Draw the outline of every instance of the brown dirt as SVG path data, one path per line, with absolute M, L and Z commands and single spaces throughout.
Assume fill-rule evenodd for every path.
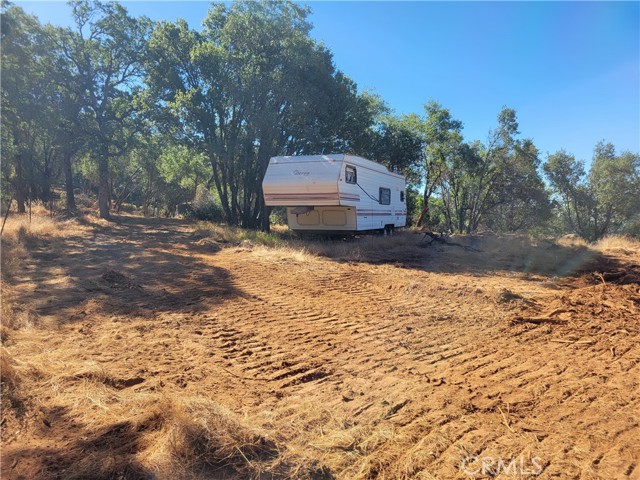
M 255 447 L 227 451 L 208 438 L 209 452 L 223 449 L 227 464 L 199 459 L 176 475 L 181 478 L 271 477 L 314 478 L 523 478 L 540 464 L 539 478 L 640 478 L 640 293 L 638 252 L 606 258 L 587 248 L 545 243 L 504 250 L 505 244 L 490 238 L 465 239 L 481 252 L 425 244 L 409 234 L 381 249 L 372 238 L 338 246 L 341 258 L 328 258 L 297 249 L 257 247 L 249 242 L 226 248 L 193 237 L 193 227 L 186 222 L 121 216 L 114 225 L 85 224 L 57 243 L 38 243 L 13 279 L 13 301 L 38 315 L 37 326 L 12 330 L 5 345 L 11 360 L 11 385 L 3 385 L 2 478 L 169 478 L 163 452 L 175 441 L 177 420 L 190 417 L 195 426 L 180 430 L 182 437 L 201 439 L 205 420 L 218 415 L 212 407 L 193 409 L 192 403 L 213 402 L 247 428 L 238 443 Z M 521 470 L 480 472 L 479 462 L 486 458 L 516 460 Z M 472 458 L 468 471 L 460 469 L 465 458 Z M 331 243 L 316 247 L 326 255 Z M 235 464 L 246 460 L 250 472 Z

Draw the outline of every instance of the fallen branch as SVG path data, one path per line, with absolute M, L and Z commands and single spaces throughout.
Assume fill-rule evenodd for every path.
M 427 245 L 433 244 L 431 243 L 436 242 L 449 246 L 454 246 L 459 247 L 467 251 L 477 252 L 481 252 L 481 250 L 455 242 L 451 242 L 447 240 L 444 234 L 439 234 L 429 231 L 423 231 L 421 232 L 424 236 L 424 238 L 430 237 L 431 241 Z
M 563 313 L 567 313 L 569 310 L 561 308 L 558 308 L 546 313 L 542 316 L 540 316 L 541 318 L 544 317 L 552 317 Z
M 552 323 L 553 324 L 563 324 L 567 322 L 564 320 L 545 316 L 543 317 L 513 317 L 512 321 L 529 323 L 538 324 Z
M 572 340 L 556 339 L 552 339 L 549 341 L 557 343 L 573 344 L 580 345 L 590 345 L 596 343 L 596 340 L 582 340 L 576 341 Z

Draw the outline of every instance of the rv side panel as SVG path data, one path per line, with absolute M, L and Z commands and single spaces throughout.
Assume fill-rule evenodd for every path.
M 360 199 L 357 203 L 357 231 L 381 230 L 387 226 L 401 227 L 406 225 L 406 213 L 405 182 L 404 177 L 388 171 L 385 167 L 363 158 L 346 155 L 340 179 L 338 183 L 340 192 L 359 192 Z M 346 172 L 347 167 L 351 169 L 351 174 L 356 174 L 357 184 L 349 184 Z
M 349 232 L 357 230 L 356 215 L 356 208 L 343 206 L 321 206 L 299 213 L 295 212 L 296 208 L 291 207 L 287 209 L 287 213 L 288 225 L 290 229 L 295 231 L 318 232 Z

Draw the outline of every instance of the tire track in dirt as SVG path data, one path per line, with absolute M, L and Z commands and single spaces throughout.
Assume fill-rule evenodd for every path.
M 242 379 L 233 379 L 250 391 L 280 393 L 265 397 L 284 425 L 295 421 L 296 412 L 288 407 L 287 398 L 308 398 L 334 413 L 348 413 L 357 425 L 372 425 L 371 437 L 362 439 L 363 444 L 379 445 L 365 453 L 369 469 L 360 470 L 360 476 L 373 477 L 381 464 L 391 477 L 404 478 L 431 473 L 440 478 L 460 477 L 459 464 L 466 456 L 510 454 L 517 456 L 538 455 L 543 461 L 543 475 L 574 476 L 588 468 L 575 461 L 582 455 L 587 465 L 595 461 L 601 472 L 634 472 L 634 434 L 638 433 L 638 423 L 609 431 L 607 420 L 610 406 L 615 404 L 618 414 L 637 418 L 639 398 L 625 395 L 619 377 L 637 371 L 640 352 L 631 339 L 618 343 L 614 365 L 606 347 L 573 347 L 550 342 L 551 329 L 543 325 L 517 330 L 499 317 L 508 315 L 508 309 L 499 307 L 477 287 L 487 288 L 475 277 L 438 275 L 386 265 L 350 264 L 310 258 L 309 263 L 277 258 L 262 258 L 251 251 L 238 252 L 228 248 L 208 260 L 229 272 L 227 289 L 237 289 L 243 295 L 215 306 L 215 316 L 196 316 L 204 346 L 220 353 L 211 368 L 219 364 Z M 394 443 L 405 447 L 391 449 L 374 436 L 377 427 L 395 430 Z M 605 389 L 593 374 L 609 376 L 617 382 Z M 499 286 L 517 284 L 518 279 L 502 278 Z M 573 447 L 558 453 L 558 439 Z M 359 473 L 348 468 L 340 476 L 347 479 Z M 591 333 L 578 330 L 577 341 Z M 571 362 L 566 362 L 569 348 Z
M 543 289 L 520 278 L 437 274 L 385 264 L 341 263 L 311 256 L 307 261 L 288 259 L 285 252 L 227 248 L 212 254 L 195 252 L 201 271 L 191 274 L 188 247 L 171 243 L 172 229 L 149 232 L 164 241 L 149 240 L 139 231 L 134 239 L 153 242 L 158 261 L 165 254 L 180 262 L 181 283 L 173 285 L 170 267 L 153 280 L 154 289 L 136 299 L 137 291 L 112 291 L 106 300 L 123 308 L 68 333 L 82 355 L 103 365 L 110 378 L 156 378 L 130 387 L 138 392 L 157 387 L 210 397 L 241 411 L 265 416 L 275 430 L 294 425 L 301 431 L 353 434 L 355 439 L 346 447 L 312 447 L 329 461 L 343 448 L 352 462 L 335 468 L 337 478 L 373 478 L 383 474 L 389 478 L 467 478 L 458 468 L 465 456 L 538 456 L 544 461 L 542 478 L 592 476 L 619 478 L 637 473 L 640 399 L 638 385 L 640 354 L 634 323 L 604 310 L 604 319 L 586 322 L 574 317 L 564 326 L 510 324 L 511 307 L 496 302 L 497 293 L 506 286 L 537 292 Z M 109 350 L 94 353 L 94 344 L 109 336 L 123 338 L 110 344 L 126 352 L 124 360 Z M 294 406 L 304 401 L 342 425 L 332 426 L 321 416 L 305 416 Z M 164 263 L 141 265 L 138 279 L 155 273 Z M 164 289 L 172 295 L 154 308 Z M 604 287 L 594 294 L 606 300 Z M 101 243 L 117 242 L 103 234 Z M 626 312 L 634 313 L 634 303 L 628 303 Z M 594 343 L 558 343 L 554 340 Z M 205 266 L 220 274 L 209 275 Z M 146 315 L 135 316 L 134 308 Z
M 360 272 L 335 272 L 321 277 L 301 279 L 265 275 L 269 266 L 249 263 L 244 265 L 235 265 L 234 277 L 240 288 L 252 298 L 250 309 L 246 309 L 239 315 L 228 311 L 229 318 L 237 318 L 236 325 L 251 329 L 262 338 L 269 338 L 275 329 L 288 332 L 291 344 L 286 355 L 280 355 L 277 359 L 286 362 L 288 370 L 280 371 L 271 380 L 280 380 L 279 375 L 291 372 L 304 380 L 317 381 L 317 376 L 308 377 L 307 370 L 294 370 L 312 350 L 314 358 L 330 372 L 320 379 L 330 382 L 329 390 L 340 390 L 343 382 L 350 376 L 368 379 L 369 392 L 364 396 L 368 398 L 382 385 L 390 390 L 400 390 L 408 397 L 427 398 L 431 390 L 429 383 L 423 379 L 428 372 L 437 378 L 445 369 L 439 369 L 440 365 L 472 362 L 478 355 L 468 355 L 469 347 L 460 343 L 453 325 L 445 337 L 440 321 L 436 325 L 439 329 L 439 339 L 435 340 L 423 332 L 428 331 L 429 322 L 421 326 L 421 335 L 408 344 L 407 339 L 414 328 L 415 318 L 403 312 L 438 308 L 430 299 L 415 297 L 408 299 L 386 294 L 389 287 L 377 285 L 370 280 L 369 274 Z M 353 404 L 354 414 L 360 415 L 368 410 L 367 419 L 380 417 L 383 409 L 367 407 L 363 401 Z M 270 358 L 245 367 L 245 371 L 261 376 L 270 363 Z M 402 419 L 395 419 L 399 423 L 410 424 L 419 414 L 419 408 L 408 407 Z M 300 387 L 294 376 L 294 381 L 281 384 L 281 388 Z M 454 442 L 474 429 L 467 428 L 464 433 L 454 437 Z M 342 402 L 339 398 L 326 403 L 336 406 Z M 340 305 L 339 313 L 328 306 Z M 437 463 L 441 457 L 437 454 L 432 460 Z M 457 418 L 452 416 L 441 427 Z M 415 384 L 416 370 L 420 381 Z M 402 365 L 402 371 L 397 371 L 396 365 Z M 248 319 L 261 319 L 260 324 Z M 396 378 L 389 380 L 391 371 Z
M 618 414 L 634 417 L 638 404 L 637 397 L 615 402 L 618 389 L 591 394 L 585 386 L 591 375 L 590 370 L 548 361 L 565 352 L 562 345 L 549 343 L 549 328 L 539 325 L 514 334 L 513 328 L 496 321 L 496 305 L 480 295 L 469 295 L 473 282 L 458 284 L 459 279 L 439 278 L 434 286 L 428 273 L 403 270 L 402 284 L 393 284 L 399 277 L 390 265 L 330 264 L 323 260 L 309 265 L 294 262 L 284 265 L 255 257 L 250 251 L 239 255 L 231 249 L 217 253 L 213 263 L 231 272 L 228 287 L 243 291 L 241 298 L 216 306 L 216 317 L 200 316 L 198 323 L 205 345 L 221 354 L 212 367 L 219 363 L 246 388 L 322 400 L 323 408 L 350 413 L 358 425 L 391 425 L 406 447 L 403 454 L 383 443 L 366 454 L 372 477 L 380 464 L 396 479 L 431 473 L 441 478 L 460 477 L 459 464 L 466 456 L 498 455 L 505 452 L 530 457 L 532 451 L 543 459 L 543 475 L 571 475 L 582 470 L 571 459 L 576 451 L 557 452 L 558 437 L 588 453 L 589 461 L 598 463 L 602 472 L 634 472 L 633 443 L 638 424 L 608 432 L 606 408 L 616 403 Z M 596 357 L 592 348 L 576 348 L 573 355 L 573 365 L 594 365 L 601 372 L 610 360 L 606 350 Z M 631 342 L 618 345 L 617 360 L 621 374 L 637 368 L 638 351 Z M 284 425 L 297 414 L 276 401 L 270 402 Z M 358 473 L 347 468 L 341 476 L 346 479 Z M 377 444 L 375 436 L 363 441 Z M 573 425 L 573 431 L 562 427 L 566 424 Z M 594 445 L 585 448 L 585 438 Z

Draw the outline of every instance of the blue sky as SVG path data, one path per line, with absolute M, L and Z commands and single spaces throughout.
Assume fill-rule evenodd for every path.
M 640 2 L 308 2 L 312 10 L 313 36 L 331 49 L 337 67 L 358 83 L 359 88 L 377 92 L 398 113 L 422 113 L 423 104 L 432 99 L 439 101 L 464 123 L 464 135 L 467 140 L 485 139 L 503 105 L 517 110 L 522 136 L 533 139 L 544 157 L 561 148 L 589 162 L 595 143 L 604 138 L 621 150 L 640 151 Z M 185 18 L 193 28 L 198 28 L 208 9 L 208 2 L 138 1 L 123 3 L 133 15 L 146 15 L 155 20 Z M 41 22 L 68 25 L 70 8 L 63 2 L 14 2 L 39 17 Z

